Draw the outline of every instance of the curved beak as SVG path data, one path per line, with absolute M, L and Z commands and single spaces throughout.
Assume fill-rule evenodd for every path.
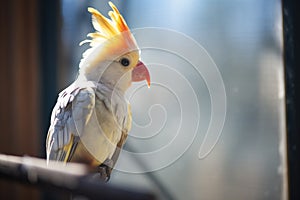
M 139 61 L 137 65 L 136 66 L 132 71 L 132 80 L 133 82 L 137 82 L 141 81 L 146 80 L 148 88 L 150 88 L 150 75 L 148 70 L 144 64 L 143 62 Z

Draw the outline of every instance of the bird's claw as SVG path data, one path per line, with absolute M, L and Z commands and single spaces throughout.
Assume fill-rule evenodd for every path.
M 100 179 L 106 181 L 104 182 L 108 182 L 109 181 L 112 170 L 113 165 L 113 161 L 110 159 L 106 159 L 102 164 L 98 166 L 98 172 L 100 176 Z

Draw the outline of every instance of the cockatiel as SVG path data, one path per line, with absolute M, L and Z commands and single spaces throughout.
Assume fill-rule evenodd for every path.
M 131 115 L 130 106 L 124 95 L 126 91 L 130 86 L 133 81 L 139 81 L 146 80 L 149 88 L 150 84 L 150 77 L 149 72 L 146 67 L 140 60 L 140 53 L 136 42 L 125 21 L 113 3 L 108 2 L 112 9 L 109 13 L 110 19 L 106 18 L 94 8 L 87 8 L 92 15 L 92 24 L 96 31 L 87 35 L 92 39 L 81 42 L 90 44 L 90 48 L 85 51 L 79 66 L 79 74 L 77 79 L 68 87 L 60 93 L 51 116 L 51 124 L 49 128 L 46 143 L 47 161 L 52 160 L 67 162 L 74 162 L 85 163 L 94 168 L 99 170 L 100 174 L 103 179 L 109 179 L 111 171 L 117 160 L 120 152 L 131 126 Z

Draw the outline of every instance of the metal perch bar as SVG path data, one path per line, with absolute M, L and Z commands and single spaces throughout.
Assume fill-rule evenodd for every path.
M 43 188 L 49 187 L 74 194 L 84 196 L 90 199 L 99 199 L 106 200 L 104 199 L 141 200 L 151 200 L 155 199 L 154 195 L 148 191 L 109 185 L 99 180 L 90 179 L 89 170 L 85 165 L 81 164 L 71 163 L 65 164 L 61 162 L 51 162 L 47 166 L 46 160 L 42 159 L 24 156 L 26 157 L 11 156 L 0 154 L 0 179 L 6 178 L 4 179 L 14 180 L 24 184 L 28 184 Z

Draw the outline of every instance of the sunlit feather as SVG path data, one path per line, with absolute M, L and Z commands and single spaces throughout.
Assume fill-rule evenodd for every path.
M 94 50 L 99 51 L 98 56 L 103 57 L 107 57 L 107 55 L 111 55 L 112 52 L 118 53 L 119 52 L 127 52 L 131 51 L 138 50 L 135 40 L 130 31 L 124 19 L 115 5 L 111 2 L 108 2 L 112 9 L 108 14 L 110 19 L 104 16 L 97 10 L 93 8 L 89 7 L 88 10 L 92 15 L 92 22 L 93 26 L 96 31 L 87 35 L 88 39 L 84 40 L 79 44 L 82 45 L 88 42 L 91 48 L 87 49 L 83 54 L 83 58 L 80 64 L 80 68 L 91 68 L 94 66 L 90 64 L 95 58 L 98 62 L 100 57 L 87 58 Z M 100 45 L 102 45 L 102 49 L 96 48 Z M 88 62 L 84 62 L 88 60 Z

